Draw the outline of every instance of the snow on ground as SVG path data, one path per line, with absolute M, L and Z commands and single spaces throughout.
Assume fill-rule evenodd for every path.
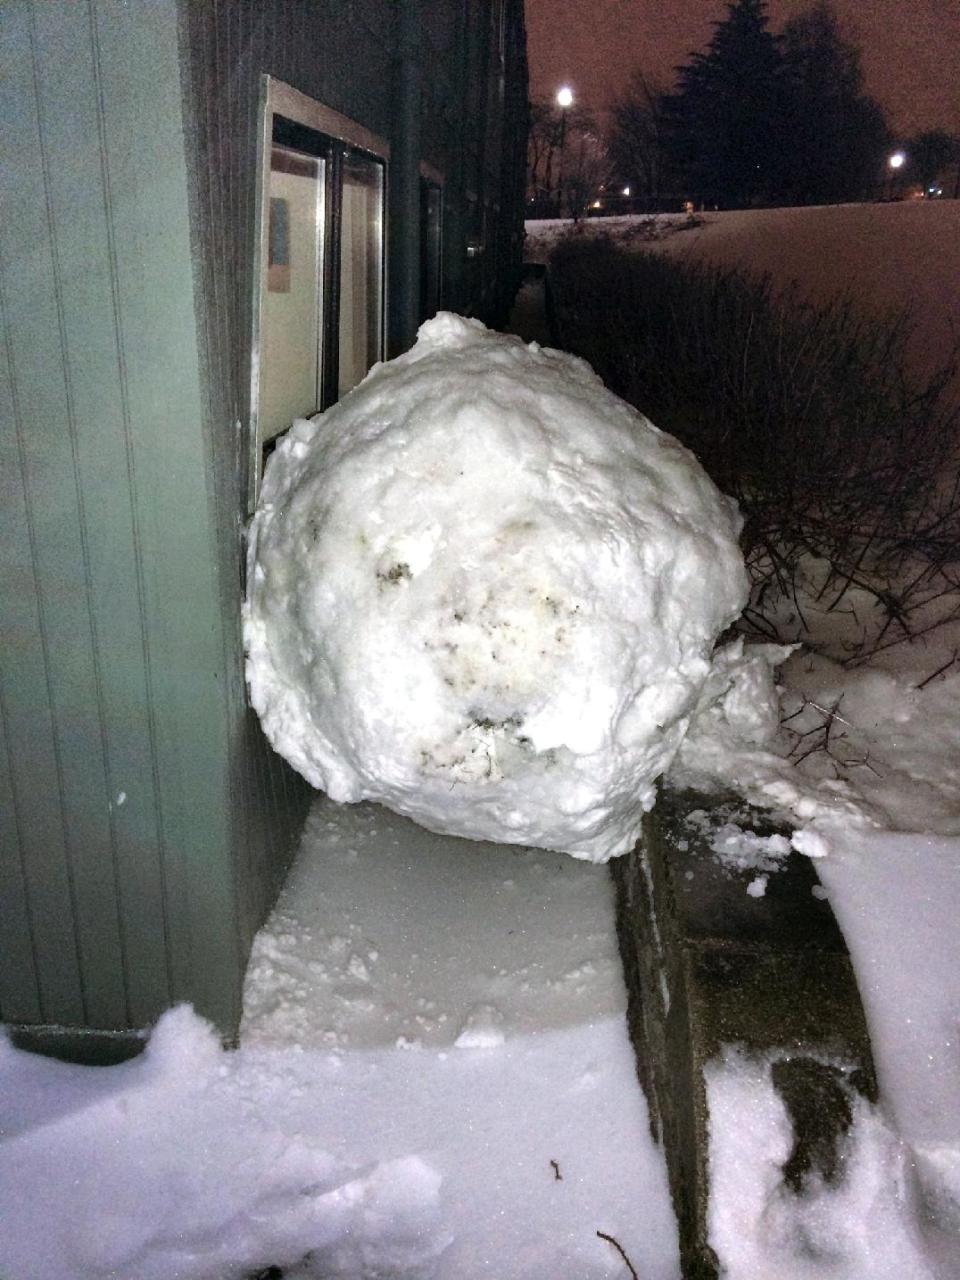
M 609 235 L 615 243 L 681 258 L 702 258 L 718 264 L 742 267 L 753 274 L 769 274 L 778 286 L 797 281 L 803 296 L 822 303 L 848 291 L 861 306 L 882 310 L 911 306 L 916 326 L 910 348 L 918 369 L 928 370 L 948 361 L 960 330 L 960 200 L 921 201 L 708 212 L 697 215 L 702 225 L 691 228 L 681 214 L 587 220 L 584 235 Z M 530 261 L 544 261 L 551 245 L 570 230 L 570 221 L 527 222 L 527 255 Z
M 824 1277 L 864 1280 L 953 1280 L 958 1256 L 943 1233 L 927 1223 L 912 1187 L 911 1154 L 879 1110 L 852 1096 L 852 1123 L 842 1147 L 843 1176 L 835 1183 L 812 1177 L 799 1197 L 783 1184 L 782 1167 L 790 1156 L 794 1140 L 786 1109 L 771 1080 L 771 1060 L 750 1058 L 731 1046 L 723 1056 L 706 1067 L 707 1093 L 711 1129 L 709 1239 L 723 1262 L 725 1280 L 820 1280 Z
M 588 239 L 603 238 L 625 248 L 641 248 L 681 231 L 696 229 L 700 224 L 699 217 L 692 218 L 686 214 L 669 213 L 652 215 L 622 215 L 606 218 L 591 218 L 574 225 L 570 219 L 549 219 L 526 221 L 525 226 L 524 262 L 545 265 L 553 248 L 561 241 L 572 235 Z
M 661 1153 L 652 1144 L 625 1026 L 625 998 L 612 924 L 612 887 L 606 870 L 554 853 L 433 836 L 383 809 L 318 801 L 281 901 L 257 940 L 248 976 L 241 1049 L 225 1054 L 204 1024 L 183 1008 L 164 1017 L 142 1059 L 107 1070 L 66 1066 L 3 1047 L 0 1062 L 0 1275 L 15 1280 L 231 1280 L 279 1264 L 287 1280 L 405 1278 L 420 1280 L 601 1280 L 625 1275 L 623 1259 L 598 1230 L 618 1239 L 645 1280 L 677 1280 L 676 1234 Z
M 918 1151 L 918 1177 L 933 1208 L 941 1210 L 955 1231 L 960 1231 L 960 931 L 957 927 L 960 877 L 960 838 L 882 832 L 850 836 L 837 831 L 833 853 L 817 867 L 831 903 L 850 946 L 870 1024 L 876 1054 L 881 1088 L 899 1131 Z
M 817 1187 L 799 1201 L 781 1187 L 777 1172 L 790 1148 L 789 1125 L 770 1080 L 769 1063 L 731 1055 L 710 1068 L 712 1241 L 729 1269 L 730 1280 L 795 1280 L 826 1274 L 867 1279 L 954 1280 L 960 1273 L 960 941 L 960 675 L 951 674 L 960 644 L 960 625 L 951 624 L 909 644 L 894 646 L 853 670 L 798 650 L 782 666 L 782 701 L 787 723 L 776 741 L 761 748 L 714 733 L 685 759 L 715 770 L 714 782 L 739 784 L 755 800 L 813 820 L 793 836 L 794 847 L 818 856 L 817 871 L 848 944 L 868 1020 L 882 1099 L 879 1113 L 857 1106 L 845 1160 L 846 1178 L 838 1188 Z M 784 852 L 781 842 L 750 832 L 748 815 L 733 810 L 711 836 L 713 856 L 736 867 L 755 866 L 761 873 L 747 890 L 762 896 Z M 690 782 L 682 752 L 676 780 Z M 691 824 L 702 829 L 707 815 L 690 815 Z
M 168 1013 L 141 1059 L 108 1070 L 71 1067 L 0 1046 L 0 1275 L 10 1280 L 234 1280 L 280 1265 L 286 1280 L 475 1280 L 596 1280 L 627 1275 L 623 1259 L 598 1231 L 619 1239 L 643 1280 L 677 1280 L 677 1244 L 661 1153 L 652 1146 L 626 1033 L 608 878 L 603 869 L 552 853 L 431 835 L 382 809 L 318 802 L 284 895 L 256 943 L 248 978 L 241 1048 L 228 1054 L 189 1009 Z M 831 715 L 831 742 L 794 768 L 768 735 L 764 671 L 732 666 L 731 697 L 713 704 L 707 718 L 739 736 L 713 747 L 747 771 L 761 757 L 797 787 L 840 798 L 831 820 L 804 834 L 851 950 L 868 1015 L 881 1089 L 881 1111 L 856 1114 L 840 1186 L 791 1199 L 779 1184 L 788 1141 L 782 1105 L 769 1084 L 769 1065 L 730 1053 L 709 1068 L 713 1199 L 710 1231 L 732 1280 L 955 1280 L 960 1273 L 960 792 L 960 680 L 949 665 L 960 635 L 938 632 L 853 670 L 797 653 L 786 661 L 784 679 L 802 706 L 793 741 L 819 716 Z M 735 814 L 714 834 L 712 856 L 758 870 L 749 892 L 761 895 L 785 852 L 779 840 L 752 834 Z M 869 808 L 877 824 L 853 822 L 849 805 Z M 755 690 L 753 724 L 741 693 Z M 898 205 L 881 216 L 915 217 Z
M 809 1280 L 826 1275 L 861 1280 L 955 1280 L 960 1273 L 960 941 L 956 924 L 960 893 L 960 839 L 863 831 L 835 825 L 830 832 L 830 853 L 816 868 L 849 946 L 869 1024 L 881 1095 L 878 1110 L 851 1095 L 853 1122 L 842 1147 L 843 1179 L 834 1186 L 815 1179 L 798 1198 L 784 1187 L 780 1170 L 792 1151 L 792 1133 L 784 1106 L 772 1083 L 770 1058 L 746 1056 L 734 1046 L 706 1068 L 710 1120 L 711 1242 L 723 1260 L 729 1280 Z M 717 856 L 738 866 L 757 853 L 733 821 L 718 829 Z M 765 881 L 777 873 L 776 859 L 764 859 Z

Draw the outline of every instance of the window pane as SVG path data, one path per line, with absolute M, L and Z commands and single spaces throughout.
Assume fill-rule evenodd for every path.
M 440 273 L 442 194 L 440 186 L 421 179 L 420 191 L 421 245 L 420 315 L 422 320 L 432 317 L 438 309 L 440 300 Z
M 295 417 L 308 415 L 318 410 L 321 355 L 322 224 L 324 160 L 274 144 L 271 154 L 268 237 L 265 252 L 259 359 L 260 374 L 259 419 L 261 441 L 267 441 L 290 426 Z
M 338 394 L 342 395 L 358 383 L 373 364 L 381 358 L 382 305 L 383 167 L 380 162 L 349 151 L 343 158 L 341 226 L 338 380 Z

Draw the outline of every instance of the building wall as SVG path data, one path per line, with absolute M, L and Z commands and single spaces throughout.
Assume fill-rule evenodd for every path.
M 133 6 L 113 0 L 52 4 L 15 2 L 4 6 L 2 97 L 5 142 L 0 280 L 4 311 L 2 555 L 4 630 L 0 706 L 6 753 L 2 769 L 2 945 L 0 1014 L 6 1021 L 114 1029 L 143 1026 L 168 1004 L 186 997 L 227 1028 L 237 1013 L 242 950 L 229 812 L 232 711 L 227 702 L 226 656 L 234 646 L 225 628 L 202 414 L 202 371 L 198 358 L 178 69 L 177 16 L 172 0 Z
M 411 208 L 421 158 L 445 175 L 443 305 L 493 319 L 508 305 L 519 264 L 522 193 L 511 216 L 500 216 L 521 186 L 526 75 L 521 0 L 216 0 L 68 0 L 7 0 L 3 24 L 4 209 L 0 261 L 5 350 L 2 376 L 3 651 L 0 660 L 0 930 L 0 1018 L 11 1023 L 118 1030 L 143 1027 L 176 1000 L 189 999 L 229 1035 L 236 1029 L 248 947 L 285 873 L 311 792 L 267 747 L 245 699 L 240 628 L 246 510 L 257 112 L 262 74 L 267 72 L 391 141 L 391 208 Z M 414 276 L 417 228 L 395 215 L 390 236 L 393 348 L 409 344 L 417 303 L 394 283 Z M 506 154 L 483 139 L 488 120 L 507 108 L 513 115 Z M 495 21 L 508 27 L 504 60 L 489 46 Z M 396 56 L 401 19 L 406 19 L 407 60 Z M 468 237 L 482 246 L 477 258 L 465 256 Z

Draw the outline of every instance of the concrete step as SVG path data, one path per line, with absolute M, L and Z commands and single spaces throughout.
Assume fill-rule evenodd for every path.
M 689 1280 L 715 1280 L 721 1270 L 708 1240 L 709 1181 L 708 1118 L 704 1068 L 729 1045 L 775 1060 L 771 1075 L 793 1125 L 795 1146 L 783 1168 L 784 1186 L 799 1194 L 812 1173 L 834 1183 L 844 1176 L 838 1146 L 850 1124 L 853 1093 L 876 1101 L 876 1082 L 865 1017 L 845 942 L 809 859 L 792 850 L 768 876 L 761 896 L 756 887 L 757 869 L 723 864 L 711 846 L 712 833 L 730 818 L 721 798 L 689 792 L 667 792 L 646 820 L 643 838 L 631 853 L 610 863 L 617 892 L 617 927 L 629 996 L 628 1021 L 655 1138 L 664 1144 L 673 1201 L 678 1220 L 683 1275 Z M 729 797 L 743 815 L 738 824 L 762 836 L 790 833 Z

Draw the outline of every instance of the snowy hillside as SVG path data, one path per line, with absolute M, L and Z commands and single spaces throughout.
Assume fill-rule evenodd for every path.
M 619 244 L 674 256 L 699 256 L 719 264 L 742 267 L 756 274 L 769 273 L 778 285 L 796 280 L 805 296 L 823 302 L 847 291 L 862 305 L 884 309 L 911 305 L 917 325 L 912 346 L 918 368 L 936 366 L 949 358 L 955 336 L 960 337 L 960 200 L 921 201 L 714 212 L 701 213 L 702 225 L 688 229 L 683 215 L 657 215 L 657 235 L 637 237 L 637 226 L 649 220 L 637 216 L 590 220 L 583 226 L 585 236 L 608 235 Z M 527 223 L 526 260 L 543 262 L 551 244 L 570 230 L 570 222 L 549 221 Z

